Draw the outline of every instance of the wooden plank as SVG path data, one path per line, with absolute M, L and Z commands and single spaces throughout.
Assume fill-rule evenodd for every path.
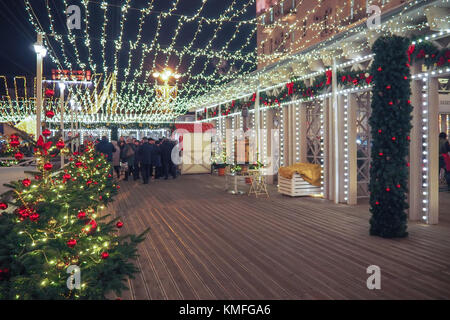
M 391 240 L 368 236 L 369 215 L 367 203 L 354 206 L 338 205 L 326 200 L 313 198 L 292 198 L 279 195 L 275 186 L 269 186 L 270 199 L 231 195 L 224 192 L 225 178 L 207 175 L 188 175 L 176 179 L 151 181 L 150 185 L 143 185 L 138 182 L 121 182 L 120 194 L 108 209 L 115 215 L 121 215 L 125 225 L 121 232 L 137 233 L 148 227 L 152 228 L 146 240 L 139 245 L 139 259 L 136 264 L 141 273 L 128 283 L 130 290 L 122 295 L 122 299 L 450 299 L 450 214 L 441 212 L 442 223 L 435 226 L 413 223 L 409 225 L 410 238 Z M 367 290 L 366 285 L 366 268 L 372 264 L 380 266 L 382 274 L 382 290 Z M 450 203 L 449 193 L 441 193 L 442 203 Z

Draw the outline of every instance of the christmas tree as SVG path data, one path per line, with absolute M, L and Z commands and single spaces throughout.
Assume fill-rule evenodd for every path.
M 411 115 L 412 107 L 409 100 L 411 95 L 410 82 L 410 73 L 407 54 L 409 43 L 407 38 L 394 36 L 380 38 L 374 43 L 372 51 L 376 54 L 371 69 L 374 82 L 372 100 L 372 112 L 369 122 L 371 127 L 372 141 L 370 179 L 369 189 L 370 193 L 370 211 L 372 212 L 370 234 L 388 238 L 407 236 L 407 216 L 405 211 L 409 207 L 406 199 L 408 176 L 408 167 L 407 158 L 409 151 L 409 136 L 411 128 Z
M 97 154 L 93 145 L 88 145 L 84 152 L 70 155 L 69 162 L 64 168 L 56 170 L 51 160 L 63 152 L 68 152 L 64 142 L 58 138 L 49 139 L 50 132 L 45 129 L 35 144 L 35 153 L 38 171 L 31 177 L 10 184 L 12 190 L 1 196 L 0 204 L 0 299 L 104 299 L 107 294 L 113 291 L 120 295 L 121 290 L 126 288 L 123 283 L 127 277 L 132 277 L 138 270 L 131 261 L 137 257 L 137 244 L 144 240 L 144 233 L 138 236 L 130 235 L 120 236 L 120 229 L 123 225 L 119 218 L 113 219 L 108 215 L 102 213 L 119 188 L 111 177 L 111 166 L 103 155 Z M 10 145 L 14 148 L 14 142 Z

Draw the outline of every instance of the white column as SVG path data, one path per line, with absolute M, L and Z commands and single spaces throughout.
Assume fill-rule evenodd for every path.
M 299 130 L 299 136 L 300 142 L 299 140 L 300 154 L 300 162 L 302 163 L 306 163 L 307 161 L 307 109 L 305 104 L 301 102 L 299 113 L 299 128 L 296 129 Z
M 428 128 L 429 132 L 428 147 L 428 173 L 429 189 L 428 224 L 437 224 L 439 220 L 439 124 L 438 120 L 439 116 L 439 93 L 438 91 L 439 87 L 438 78 L 434 77 L 430 77 L 428 81 Z
M 332 175 L 334 179 L 334 192 L 333 199 L 335 203 L 339 203 L 340 199 L 340 188 L 341 184 L 340 177 L 340 164 L 339 160 L 342 153 L 342 148 L 339 148 L 340 142 L 340 133 L 339 126 L 343 124 L 339 116 L 338 104 L 337 85 L 337 71 L 335 58 L 333 59 L 332 78 L 332 107 L 333 117 L 332 121 L 333 125 L 333 143 L 329 145 L 333 150 L 334 158 L 333 171 Z
M 256 142 L 257 146 L 256 149 L 258 153 L 257 160 L 261 162 L 265 161 L 261 155 L 262 150 L 261 145 L 261 137 L 260 130 L 261 126 L 260 113 L 260 103 L 259 86 L 256 90 L 255 105 L 255 110 L 254 114 L 255 118 L 254 123 L 255 121 L 255 128 L 254 128 L 256 135 Z
M 358 106 L 356 101 L 355 94 L 349 94 L 348 99 L 347 119 L 348 141 L 348 153 L 348 163 L 346 164 L 348 168 L 348 180 L 347 184 L 348 188 L 347 203 L 350 205 L 356 205 L 357 203 L 357 145 L 356 141 L 357 137 L 357 110 Z
M 410 164 L 409 171 L 409 192 L 408 196 L 409 206 L 409 219 L 415 221 L 421 220 L 422 214 L 422 135 L 422 88 L 423 84 L 421 79 L 415 78 L 411 83 L 411 105 L 413 106 L 412 117 L 412 128 L 410 133 L 409 160 Z M 421 65 L 415 63 L 412 67 L 412 74 L 418 74 L 421 70 Z

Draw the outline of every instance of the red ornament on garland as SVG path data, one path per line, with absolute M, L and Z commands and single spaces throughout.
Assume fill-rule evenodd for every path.
M 22 181 L 22 185 L 26 187 L 29 187 L 31 184 L 31 180 L 27 178 L 23 180 Z
M 52 170 L 53 166 L 51 163 L 47 163 L 45 164 L 44 165 L 44 169 L 48 171 Z
M 101 254 L 101 258 L 103 259 L 107 259 L 109 256 L 108 252 L 104 252 Z
M 48 98 L 53 97 L 55 95 L 55 91 L 51 89 L 46 89 L 45 92 L 45 96 Z
M 8 208 L 8 204 L 3 202 L 0 202 L 0 210 L 6 210 Z
M 396 141 L 396 137 L 394 137 L 390 138 L 394 141 Z
M 380 73 L 382 70 L 382 68 L 380 67 L 377 69 Z
M 381 152 L 380 151 L 379 156 L 383 156 L 383 153 Z
M 79 161 L 75 163 L 75 166 L 79 168 L 83 166 L 82 162 Z
M 20 142 L 17 140 L 14 140 L 10 141 L 10 145 L 13 149 L 14 148 L 20 145 Z
M 24 155 L 23 153 L 19 152 L 17 152 L 14 156 L 16 160 L 20 160 L 23 159 Z
M 124 222 L 119 221 L 116 223 L 116 227 L 120 229 L 121 228 L 122 228 L 124 224 L 122 223 Z
M 67 243 L 68 247 L 72 248 L 76 246 L 75 245 L 77 244 L 77 241 L 74 239 L 70 239 Z
M 51 110 L 47 110 L 45 114 L 47 118 L 51 118 L 50 119 L 54 117 L 55 113 Z
M 390 192 L 390 188 L 386 188 L 386 191 L 389 192 Z
M 60 140 L 56 143 L 56 147 L 61 150 L 62 149 L 65 147 L 65 143 L 61 140 Z
M 66 173 L 66 174 L 63 175 L 63 179 L 66 180 L 67 180 L 71 179 L 71 175 Z
M 50 136 L 51 135 L 51 131 L 47 129 L 46 129 L 42 131 L 42 135 L 46 137 Z

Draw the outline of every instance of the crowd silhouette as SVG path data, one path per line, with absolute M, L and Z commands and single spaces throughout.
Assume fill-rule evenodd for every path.
M 132 176 L 134 182 L 142 178 L 143 184 L 148 184 L 151 180 L 160 179 L 168 179 L 170 174 L 174 180 L 177 176 L 177 169 L 172 160 L 172 153 L 177 143 L 167 138 L 157 140 L 145 137 L 140 140 L 132 137 L 125 137 L 121 136 L 118 141 L 109 142 L 106 136 L 103 136 L 101 140 L 97 142 L 96 147 L 97 151 L 106 155 L 107 159 L 111 162 L 116 175 L 119 180 L 124 172 L 124 181 L 128 181 Z

